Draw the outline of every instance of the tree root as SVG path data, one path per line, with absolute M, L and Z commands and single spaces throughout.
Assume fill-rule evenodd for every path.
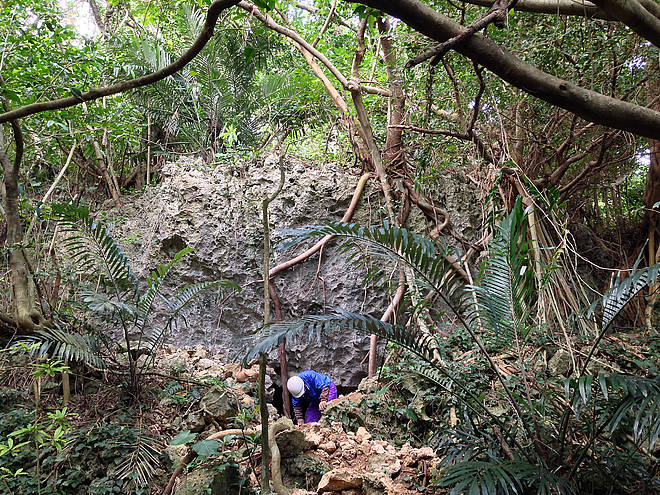
M 313 255 L 329 242 L 334 237 L 329 235 L 324 237 L 312 247 L 294 258 L 278 265 L 269 270 L 269 277 L 271 278 L 283 271 L 303 261 Z M 371 173 L 365 173 L 360 178 L 357 185 L 350 204 L 341 221 L 343 222 L 347 222 L 351 219 L 362 193 L 367 180 L 371 177 Z
M 280 465 L 281 459 L 281 455 L 276 440 L 276 435 L 282 431 L 294 429 L 294 425 L 291 419 L 284 417 L 272 424 L 269 428 L 269 446 L 271 457 L 272 486 L 277 495 L 290 495 L 290 493 L 282 481 L 281 469 Z

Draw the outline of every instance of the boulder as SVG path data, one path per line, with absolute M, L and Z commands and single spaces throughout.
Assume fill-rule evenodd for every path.
M 240 471 L 237 466 L 229 464 L 224 464 L 222 470 L 217 469 L 212 471 L 204 469 L 198 469 L 182 477 L 181 481 L 174 491 L 172 495 L 239 495 L 241 492 L 241 483 L 242 479 Z
M 166 465 L 170 468 L 174 469 L 181 466 L 184 458 L 188 452 L 188 445 L 168 445 L 162 452 L 163 457 Z
M 391 477 L 393 477 L 401 471 L 401 462 L 394 456 L 388 453 L 379 454 L 370 456 L 367 462 L 366 469 L 369 471 L 377 473 L 383 473 Z
M 282 457 L 294 457 L 316 446 L 316 445 L 306 439 L 305 434 L 301 429 L 293 429 L 291 430 L 286 430 L 277 435 L 276 440 L 278 446 Z
M 200 409 L 215 420 L 221 423 L 225 423 L 228 419 L 236 416 L 239 411 L 237 403 L 234 396 L 226 390 L 216 386 L 207 391 L 202 398 L 200 402 Z
M 568 375 L 572 368 L 572 361 L 569 353 L 563 349 L 558 349 L 549 361 L 548 364 L 548 370 L 551 376 L 568 376 Z
M 363 481 L 362 475 L 356 472 L 352 471 L 337 469 L 333 469 L 323 475 L 318 485 L 317 493 L 321 494 L 329 492 L 340 492 L 343 490 L 358 489 L 362 487 Z
M 363 478 L 363 485 L 362 487 L 364 495 L 400 495 L 400 491 L 398 491 L 390 477 L 383 473 L 375 473 L 364 473 Z
M 307 490 L 317 487 L 323 475 L 332 469 L 328 462 L 317 455 L 312 453 L 306 453 L 290 458 L 286 458 L 282 459 L 281 467 L 285 486 L 303 488 Z

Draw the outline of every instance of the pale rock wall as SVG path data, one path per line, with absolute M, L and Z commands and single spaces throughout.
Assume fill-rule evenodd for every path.
M 212 295 L 203 296 L 188 308 L 185 322 L 167 340 L 176 345 L 189 347 L 199 344 L 226 351 L 226 359 L 239 360 L 247 348 L 259 336 L 251 334 L 261 325 L 263 314 L 263 284 L 258 282 L 263 277 L 261 203 L 266 194 L 270 195 L 276 189 L 280 175 L 277 157 L 271 156 L 258 163 L 209 167 L 196 160 L 188 158 L 165 166 L 161 184 L 148 189 L 113 214 L 115 220 L 114 235 L 126 251 L 136 272 L 142 276 L 186 246 L 195 249 L 174 272 L 165 285 L 174 289 L 189 283 L 218 279 L 229 279 L 241 285 L 256 281 L 220 306 Z M 349 266 L 344 255 L 338 254 L 336 244 L 332 243 L 325 248 L 319 274 L 323 281 L 317 278 L 318 254 L 299 265 L 280 274 L 275 279 L 285 318 L 322 311 L 323 305 L 370 313 L 379 317 L 389 301 L 382 290 L 364 289 L 362 282 L 366 270 Z M 295 228 L 341 218 L 349 204 L 359 176 L 336 166 L 315 168 L 287 156 L 284 189 L 270 207 L 270 223 L 275 245 L 280 237 L 276 230 Z M 368 337 L 360 335 L 334 335 L 319 342 L 305 340 L 290 346 L 288 356 L 290 373 L 310 368 L 329 374 L 339 386 L 356 386 L 366 373 L 366 363 L 360 364 L 368 351 Z M 367 187 L 352 221 L 363 224 L 380 223 L 383 213 L 376 182 L 372 180 Z M 452 219 L 466 232 L 474 223 L 475 191 L 453 193 L 448 183 L 441 192 L 453 203 L 472 193 L 474 200 L 466 199 L 463 206 L 452 204 Z M 275 252 L 271 267 L 302 251 L 302 246 L 284 253 Z M 421 230 L 428 227 L 423 219 L 417 215 L 412 222 Z

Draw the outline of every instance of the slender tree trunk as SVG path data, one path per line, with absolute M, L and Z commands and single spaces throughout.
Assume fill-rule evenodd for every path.
M 648 266 L 660 262 L 660 251 L 658 247 L 660 243 L 660 206 L 653 208 L 660 200 L 660 140 L 649 139 L 649 148 L 650 158 L 645 190 L 643 201 L 646 208 L 644 223 L 648 231 L 649 242 L 648 247 Z M 648 329 L 654 328 L 654 310 L 658 300 L 659 284 L 650 284 L 649 289 L 649 297 L 645 313 L 645 322 Z M 654 99 L 651 104 L 651 109 L 660 110 L 660 80 L 652 77 L 647 84 L 647 93 L 649 100 Z M 660 68 L 657 57 L 651 57 L 648 69 L 649 74 L 657 74 Z
M 269 455 L 268 428 L 268 414 L 265 393 L 266 353 L 260 353 L 259 360 L 259 401 L 261 420 L 261 433 L 262 459 L 261 484 L 262 494 L 271 493 L 270 484 Z M 280 154 L 279 164 L 281 173 L 281 179 L 278 187 L 272 195 L 264 198 L 262 205 L 264 236 L 264 325 L 270 324 L 270 279 L 269 275 L 270 253 L 270 236 L 268 212 L 269 205 L 277 196 L 281 192 L 284 182 L 284 168 L 283 163 L 284 153 L 283 150 Z
M 0 128 L 0 159 L 4 172 L 4 177 L 0 188 L 7 227 L 6 246 L 9 253 L 9 277 L 11 282 L 15 317 L 17 325 L 24 330 L 34 331 L 44 323 L 44 318 L 35 303 L 35 285 L 30 276 L 29 264 L 23 244 L 23 231 L 20 219 L 19 206 L 18 172 L 19 172 L 23 146 L 21 130 L 18 123 L 14 121 L 11 126 L 14 132 L 16 147 L 16 154 L 13 165 L 7 155 L 2 125 Z
M 402 138 L 403 129 L 400 125 L 404 123 L 405 113 L 405 99 L 402 87 L 401 72 L 401 66 L 397 63 L 397 59 L 392 42 L 390 31 L 390 19 L 387 17 L 378 19 L 378 28 L 381 35 L 380 40 L 388 78 L 389 82 L 389 88 L 392 95 L 389 100 L 391 108 L 389 115 L 385 147 L 382 156 L 384 166 L 386 170 L 393 166 L 404 162 Z

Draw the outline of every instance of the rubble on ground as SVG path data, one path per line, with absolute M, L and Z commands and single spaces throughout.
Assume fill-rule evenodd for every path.
M 408 443 L 398 448 L 386 441 L 376 439 L 364 426 L 352 431 L 340 421 L 328 419 L 324 422 L 308 424 L 281 432 L 276 439 L 281 456 L 281 470 L 284 483 L 294 495 L 322 494 L 335 495 L 403 495 L 416 493 L 430 481 L 431 471 L 439 461 L 431 448 L 413 448 Z M 203 432 L 199 438 L 226 426 L 241 406 L 256 407 L 254 382 L 258 375 L 258 364 L 243 368 L 236 364 L 223 364 L 220 356 L 214 356 L 201 348 L 186 350 L 168 348 L 163 351 L 160 365 L 177 369 L 186 376 L 197 378 L 210 377 L 222 380 L 223 386 L 215 386 L 207 388 L 196 407 L 189 410 L 179 424 L 181 429 Z M 380 388 L 374 380 L 364 381 L 359 390 L 333 401 L 332 408 L 354 408 L 356 402 Z M 184 487 L 196 486 L 201 478 L 208 480 L 206 488 L 219 481 L 212 476 L 191 475 L 195 470 L 179 479 L 175 493 L 189 493 L 180 489 Z M 181 448 L 167 447 L 166 454 L 172 466 L 184 455 Z M 268 369 L 268 394 L 271 401 L 274 390 L 275 370 Z M 277 420 L 277 412 L 271 404 L 271 421 Z

